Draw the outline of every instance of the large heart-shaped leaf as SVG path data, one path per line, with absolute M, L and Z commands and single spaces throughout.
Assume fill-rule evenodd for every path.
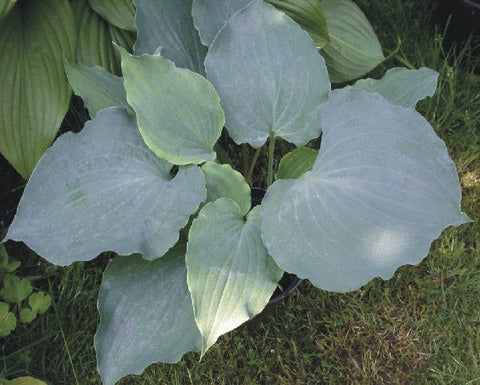
M 203 354 L 223 334 L 237 327 L 263 310 L 274 291 L 283 273 L 268 254 L 260 235 L 260 225 L 258 208 L 254 208 L 249 214 L 246 221 L 242 212 L 236 203 L 228 198 L 221 198 L 204 206 L 190 228 L 186 259 L 188 274 L 187 279 L 193 302 L 196 322 L 202 334 L 202 350 Z
M 109 107 L 119 107 L 123 108 L 133 115 L 133 110 L 128 103 L 126 99 L 126 93 L 123 84 L 123 79 L 108 72 L 104 68 L 97 66 L 92 67 L 81 64 L 73 64 L 66 62 L 65 69 L 69 82 L 73 89 L 74 93 L 82 98 L 92 118 L 97 114 L 99 110 Z
M 133 47 L 133 41 L 118 41 L 117 34 L 119 30 L 110 24 L 96 13 L 90 6 L 87 0 L 74 0 L 72 4 L 77 25 L 77 31 L 78 38 L 77 42 L 76 61 L 91 66 L 100 66 L 104 68 L 110 73 L 121 75 L 120 58 L 112 42 L 113 41 L 130 51 Z M 126 31 L 121 33 L 122 36 L 126 34 Z
M 168 59 L 173 61 L 178 67 L 187 68 L 197 73 L 204 74 L 205 70 L 203 64 L 207 49 L 201 42 L 198 33 L 193 24 L 192 11 L 192 0 L 180 0 L 173 2 L 170 0 L 135 0 L 137 11 L 135 20 L 138 33 L 138 38 L 135 44 L 135 54 L 139 55 L 146 53 L 153 54 L 161 47 L 163 56 Z
M 71 93 L 63 67 L 63 57 L 72 61 L 75 45 L 75 25 L 70 4 L 65 0 L 33 0 L 27 3 L 22 2 L 12 9 L 0 23 L 0 66 L 2 73 L 0 82 L 0 151 L 22 176 L 28 178 L 38 160 L 53 141 L 69 105 Z
M 281 137 L 297 145 L 301 145 L 320 135 L 319 108 L 326 100 L 331 89 L 324 61 L 318 53 L 310 37 L 290 18 L 270 5 L 260 0 L 254 0 L 247 6 L 230 18 L 226 25 L 218 34 L 209 50 L 205 63 L 208 77 L 218 91 L 225 112 L 227 129 L 236 143 L 248 143 L 254 147 L 262 146 L 271 134 Z
M 121 29 L 122 29 L 134 32 L 136 30 L 134 21 L 135 13 L 135 7 L 132 0 L 88 0 L 89 4 L 94 10 L 111 24 Z
M 140 252 L 148 259 L 160 257 L 177 241 L 179 230 L 186 225 L 191 214 L 195 212 L 206 195 L 204 176 L 197 166 L 181 167 L 173 180 L 170 176 L 171 165 L 155 156 L 145 145 L 133 119 L 124 109 L 110 108 L 101 111 L 78 134 L 68 133 L 60 137 L 41 160 L 27 185 L 15 218 L 7 233 L 7 238 L 23 241 L 39 254 L 54 264 L 66 265 L 79 260 L 90 260 L 103 251 L 111 250 L 123 255 Z
M 216 156 L 213 147 L 220 135 L 224 124 L 224 115 L 220 105 L 220 100 L 213 86 L 202 76 L 187 69 L 177 68 L 173 63 L 159 55 L 153 55 L 131 56 L 122 50 L 122 66 L 128 102 L 135 110 L 140 131 L 148 147 L 161 158 L 175 164 L 201 163 L 208 160 L 213 160 Z
M 375 277 L 389 278 L 398 266 L 417 263 L 427 255 L 431 242 L 448 226 L 462 224 L 469 219 L 460 210 L 461 191 L 455 167 L 448 155 L 444 142 L 436 136 L 428 122 L 412 109 L 395 106 L 378 95 L 356 90 L 342 90 L 332 94 L 322 113 L 323 136 L 320 152 L 312 170 L 297 180 L 279 180 L 272 185 L 262 203 L 262 236 L 269 251 L 281 268 L 307 279 L 320 288 L 336 291 L 354 290 Z
M 140 256 L 117 257 L 110 262 L 105 271 L 100 289 L 98 306 L 100 315 L 100 324 L 95 337 L 95 346 L 99 371 L 104 385 L 114 385 L 118 379 L 128 374 L 140 374 L 147 365 L 159 361 L 171 363 L 177 362 L 185 352 L 201 350 L 201 336 L 195 323 L 191 299 L 186 280 L 185 247 L 176 246 L 163 257 L 151 262 L 143 260 Z
M 327 64 L 330 76 L 331 82 L 341 82 L 348 81 L 363 76 L 384 60 L 381 46 L 371 24 L 357 5 L 352 0 L 322 0 L 321 3 L 327 23 L 330 38 L 330 42 L 322 48 L 322 52 Z
M 398 105 L 406 107 L 414 108 L 417 102 L 428 96 L 433 96 L 437 87 L 438 73 L 431 69 L 423 67 L 415 70 L 411 70 L 404 68 L 395 68 L 389 69 L 381 79 L 361 79 L 354 84 L 353 88 L 371 92 L 376 92 L 380 94 L 392 103 Z
M 329 42 L 329 36 L 326 19 L 320 1 L 316 0 L 265 0 L 269 3 L 273 5 L 278 9 L 283 11 L 301 26 L 306 31 L 307 31 L 314 41 L 317 49 L 319 49 Z
M 202 41 L 205 45 L 210 46 L 215 37 L 228 20 L 233 14 L 249 4 L 252 0 L 226 0 L 222 1 L 214 0 L 193 0 L 192 10 L 192 14 L 195 26 L 198 30 Z

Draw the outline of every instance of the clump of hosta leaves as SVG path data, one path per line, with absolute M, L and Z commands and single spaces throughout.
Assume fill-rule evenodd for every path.
M 19 261 L 11 260 L 3 244 L 0 244 L 0 279 L 1 283 L 0 294 L 0 337 L 8 336 L 17 327 L 18 323 L 22 323 L 27 324 L 33 321 L 39 314 L 43 314 L 49 309 L 52 300 L 50 296 L 41 290 L 35 290 L 31 284 L 35 277 L 21 277 L 15 272 L 21 264 Z
M 83 98 L 92 118 L 79 133 L 65 133 L 45 153 L 31 176 L 6 239 L 22 241 L 47 260 L 58 265 L 91 260 L 106 250 L 117 253 L 105 270 L 97 302 L 101 321 L 94 341 L 102 383 L 111 385 L 127 374 L 140 374 L 148 364 L 159 361 L 175 363 L 188 351 L 206 352 L 219 337 L 262 312 L 285 271 L 307 279 L 320 289 L 341 292 L 356 290 L 377 276 L 388 280 L 400 265 L 419 263 L 428 253 L 432 241 L 448 226 L 464 224 L 469 218 L 460 210 L 461 192 L 456 170 L 443 142 L 415 108 L 417 101 L 435 92 L 438 73 L 429 69 L 393 69 L 380 79 L 366 79 L 333 92 L 331 83 L 348 81 L 367 72 L 384 57 L 372 28 L 357 6 L 349 0 L 315 2 L 302 0 L 192 0 L 136 0 L 135 26 L 138 36 L 132 55 L 120 47 L 122 77 L 99 68 L 66 62 L 66 73 L 75 92 Z M 253 170 L 259 153 L 267 153 L 266 197 L 260 205 L 252 208 L 250 178 L 220 161 L 221 133 L 226 132 L 235 143 L 256 149 L 245 170 Z M 297 147 L 274 167 L 276 144 L 282 139 Z M 304 147 L 312 141 L 322 144 L 317 149 Z M 314 29 L 313 14 L 322 27 Z

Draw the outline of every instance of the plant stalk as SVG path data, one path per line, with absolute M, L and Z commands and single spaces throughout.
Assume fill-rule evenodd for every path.
M 269 142 L 268 157 L 268 167 L 267 180 L 267 184 L 266 188 L 268 189 L 271 185 L 273 182 L 273 164 L 274 160 L 275 140 L 275 133 L 272 129 L 272 131 L 270 134 Z
M 250 166 L 247 173 L 246 178 L 247 181 L 250 186 L 252 185 L 252 179 L 255 167 L 263 146 L 257 148 L 252 159 Z

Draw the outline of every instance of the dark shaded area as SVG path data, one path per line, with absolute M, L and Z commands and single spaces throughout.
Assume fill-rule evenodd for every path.
M 23 192 L 23 188 L 26 183 L 20 174 L 15 171 L 15 170 L 4 157 L 0 155 L 0 229 L 2 228 L 6 229 L 13 220 L 19 200 Z
M 437 0 L 433 18 L 434 23 L 440 26 L 441 30 L 445 32 L 445 36 L 444 45 L 447 50 L 453 46 L 458 49 L 471 38 L 472 55 L 480 57 L 480 0 Z

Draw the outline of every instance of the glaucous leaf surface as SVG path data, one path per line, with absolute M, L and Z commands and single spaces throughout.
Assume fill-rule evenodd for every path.
M 405 68 L 395 68 L 389 69 L 381 79 L 362 79 L 357 81 L 352 88 L 363 90 L 369 92 L 375 92 L 379 93 L 393 104 L 406 107 L 415 108 L 417 102 L 428 96 L 433 96 L 437 87 L 438 77 L 438 73 L 430 68 L 422 67 L 423 68 L 412 70 Z
M 329 35 L 325 16 L 319 0 L 265 0 L 269 3 L 273 5 L 278 9 L 284 12 L 296 22 L 306 31 L 307 31 L 313 40 L 318 50 L 319 49 L 329 42 Z
M 135 7 L 132 0 L 88 0 L 90 5 L 94 10 L 111 24 L 118 28 L 134 32 L 136 30 L 134 21 L 135 13 Z
M 321 52 L 324 57 L 328 67 L 330 78 L 333 83 L 348 81 L 363 76 L 384 60 L 381 46 L 371 24 L 357 5 L 352 0 L 322 0 L 321 3 L 327 23 L 330 38 L 330 42 L 324 46 Z
M 0 0 L 0 20 L 2 20 L 8 13 L 13 7 L 16 3 L 16 1 L 14 0 Z
M 123 255 L 139 252 L 148 260 L 162 256 L 177 241 L 179 230 L 187 224 L 190 215 L 195 212 L 206 196 L 204 176 L 197 166 L 181 167 L 173 180 L 170 175 L 171 165 L 160 159 L 147 148 L 136 126 L 135 119 L 122 109 L 110 108 L 100 111 L 78 134 L 66 133 L 60 137 L 42 158 L 26 187 L 13 222 L 8 231 L 6 238 L 24 242 L 39 254 L 51 262 L 60 265 L 67 265 L 79 260 L 90 260 L 102 252 L 110 250 Z
M 134 37 L 132 37 L 133 33 L 120 29 L 110 24 L 92 9 L 87 0 L 75 0 L 71 2 L 77 26 L 77 37 L 76 62 L 92 66 L 100 66 L 106 69 L 107 71 L 117 75 L 121 75 L 120 57 L 112 42 L 117 44 L 131 52 L 133 47 Z
M 92 67 L 82 64 L 74 64 L 65 62 L 65 69 L 69 82 L 72 87 L 75 94 L 81 97 L 92 118 L 102 109 L 109 107 L 122 107 L 132 115 L 135 113 L 127 102 L 125 90 L 123 86 L 123 79 L 108 72 L 104 68 L 97 66 Z
M 222 1 L 214 0 L 193 0 L 192 10 L 192 14 L 195 26 L 198 30 L 202 41 L 206 46 L 210 46 L 216 35 L 223 27 L 228 19 L 236 12 L 248 5 L 252 0 L 226 0 Z
M 141 374 L 146 366 L 157 361 L 172 363 L 179 361 L 183 354 L 190 351 L 198 351 L 201 347 L 201 336 L 195 322 L 192 303 L 186 280 L 187 273 L 185 265 L 185 247 L 175 246 L 164 256 L 154 261 L 146 261 L 139 255 L 113 258 L 104 273 L 100 289 L 98 307 L 100 315 L 100 324 L 95 337 L 95 346 L 99 371 L 103 385 L 113 385 L 122 377 L 128 374 Z
M 208 78 L 218 91 L 226 118 L 226 126 L 232 139 L 237 143 L 247 143 L 256 148 L 264 144 L 271 133 L 297 145 L 301 145 L 320 135 L 319 111 L 321 104 L 327 100 L 330 89 L 330 85 L 324 60 L 318 53 L 310 37 L 290 18 L 270 5 L 260 0 L 255 0 L 231 17 L 225 26 L 218 34 L 210 48 L 205 62 Z
M 323 136 L 321 149 L 312 170 L 297 180 L 279 180 L 272 185 L 262 203 L 262 237 L 270 253 L 280 267 L 303 278 L 307 278 L 316 286 L 327 290 L 343 292 L 356 289 L 375 277 L 389 278 L 400 265 L 417 263 L 428 254 L 431 242 L 448 226 L 461 224 L 469 220 L 460 210 L 461 191 L 455 167 L 448 155 L 444 142 L 438 138 L 427 121 L 412 109 L 395 106 L 379 95 L 356 90 L 341 90 L 333 93 L 322 111 Z
M 75 49 L 75 25 L 71 8 L 67 0 L 32 0 L 26 5 L 19 4 L 11 9 L 7 16 L 0 23 L 0 66 L 2 72 L 0 82 L 0 152 L 24 178 L 28 178 L 38 160 L 54 139 L 69 105 L 71 90 L 64 72 L 63 59 L 72 60 Z
M 268 254 L 260 235 L 259 208 L 254 208 L 248 215 L 245 221 L 243 213 L 235 202 L 228 198 L 221 198 L 204 206 L 190 228 L 186 259 L 188 286 L 192 296 L 195 318 L 202 335 L 202 353 L 208 350 L 222 334 L 232 330 L 261 312 L 267 304 L 283 273 Z
M 153 55 L 131 56 L 122 50 L 122 66 L 128 103 L 132 106 L 136 113 L 139 129 L 148 147 L 161 158 L 178 165 L 197 163 L 215 159 L 216 155 L 213 148 L 221 133 L 225 120 L 218 95 L 213 86 L 202 76 L 187 69 L 178 68 L 170 61 L 159 55 Z
M 220 198 L 231 198 L 239 207 L 242 215 L 246 215 L 250 209 L 251 205 L 251 193 L 250 188 L 243 176 L 229 165 L 212 162 L 207 162 L 200 167 L 205 176 L 207 191 L 207 202 L 213 202 Z
M 279 165 L 278 170 L 275 176 L 276 179 L 297 179 L 306 172 L 311 170 L 315 162 L 315 160 L 318 154 L 318 150 L 306 147 L 299 147 L 284 156 L 281 160 Z
M 136 0 L 135 3 L 137 10 L 135 21 L 138 35 L 134 50 L 136 55 L 140 55 L 145 53 L 152 54 L 160 47 L 162 47 L 162 55 L 166 58 L 174 62 L 177 67 L 186 68 L 201 74 L 205 74 L 204 61 L 207 49 L 201 42 L 198 32 L 194 27 L 192 15 L 192 0 L 179 0 L 175 1 L 167 0 Z

